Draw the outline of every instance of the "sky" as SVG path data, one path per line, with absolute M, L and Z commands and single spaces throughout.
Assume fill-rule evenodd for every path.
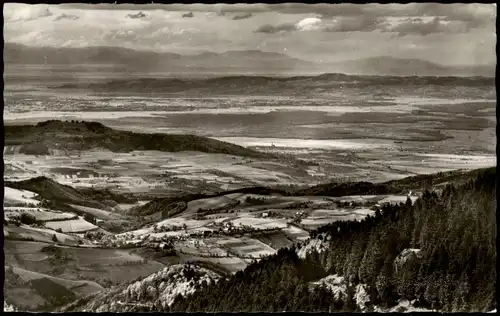
M 284 53 L 292 57 L 315 62 L 336 62 L 370 57 L 387 56 L 399 58 L 415 58 L 446 65 L 490 65 L 496 63 L 496 36 L 495 32 L 496 6 L 492 4 L 439 4 L 435 3 L 387 4 L 302 4 L 298 3 L 282 4 L 154 4 L 144 5 L 122 4 L 118 5 L 108 4 L 95 5 L 87 4 L 36 5 L 5 3 L 4 8 L 4 41 L 34 46 L 71 47 L 104 46 L 115 46 L 143 50 L 170 52 L 185 54 L 198 54 L 204 52 L 222 52 L 234 50 L 258 50 Z

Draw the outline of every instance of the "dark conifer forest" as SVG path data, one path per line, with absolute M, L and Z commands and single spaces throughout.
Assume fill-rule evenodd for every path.
M 186 297 L 179 296 L 167 311 L 205 312 L 310 311 L 354 312 L 360 310 L 354 299 L 355 288 L 359 283 L 367 286 L 370 301 L 366 304 L 370 310 L 373 306 L 392 307 L 401 299 L 413 301 L 416 306 L 447 312 L 488 311 L 496 308 L 496 168 L 490 168 L 480 173 L 475 180 L 457 184 L 449 184 L 439 193 L 426 190 L 421 198 L 412 205 L 411 201 L 395 206 L 385 205 L 373 216 L 369 216 L 362 221 L 336 222 L 318 229 L 312 233 L 312 237 L 327 242 L 327 249 L 321 252 L 313 251 L 304 259 L 299 258 L 296 251 L 300 244 L 281 250 L 276 254 L 251 265 L 227 279 L 201 288 L 198 292 Z M 311 287 L 310 283 L 332 274 L 337 274 L 349 281 L 346 293 L 342 298 L 336 298 L 324 287 Z M 411 256 L 404 260 L 397 259 L 405 249 L 418 249 L 418 255 Z

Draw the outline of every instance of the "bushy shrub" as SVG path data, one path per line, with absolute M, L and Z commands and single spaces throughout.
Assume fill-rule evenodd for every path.
M 35 223 L 36 222 L 36 218 L 32 215 L 27 213 L 23 213 L 20 215 L 20 219 L 21 223 L 28 225 L 31 225 Z
M 96 219 L 93 215 L 86 213 L 84 216 L 84 220 L 93 224 L 96 224 Z

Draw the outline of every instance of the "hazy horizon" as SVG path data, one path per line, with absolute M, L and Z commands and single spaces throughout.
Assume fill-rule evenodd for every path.
M 186 56 L 212 52 L 219 53 L 230 51 L 259 51 L 279 53 L 305 61 L 317 63 L 335 63 L 384 56 L 402 59 L 416 59 L 445 66 L 472 66 L 496 64 L 495 46 L 496 42 L 495 26 L 496 8 L 490 4 L 362 4 L 318 4 L 314 5 L 294 4 L 266 4 L 208 5 L 204 4 L 102 5 L 71 4 L 55 5 L 40 4 L 34 5 L 8 3 L 4 7 L 4 37 L 6 43 L 16 43 L 38 47 L 80 47 L 107 46 L 154 52 L 170 52 Z

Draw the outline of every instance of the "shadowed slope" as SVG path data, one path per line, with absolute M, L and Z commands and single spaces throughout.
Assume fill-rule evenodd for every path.
M 21 145 L 29 148 L 32 155 L 35 148 L 41 148 L 40 154 L 47 154 L 47 149 L 72 150 L 89 150 L 95 148 L 104 148 L 116 152 L 129 152 L 135 150 L 154 150 L 170 152 L 189 151 L 194 151 L 252 157 L 268 157 L 268 155 L 240 146 L 200 136 L 192 135 L 145 134 L 111 129 L 98 122 L 66 122 L 55 120 L 51 120 L 32 125 L 5 126 L 5 145 Z

